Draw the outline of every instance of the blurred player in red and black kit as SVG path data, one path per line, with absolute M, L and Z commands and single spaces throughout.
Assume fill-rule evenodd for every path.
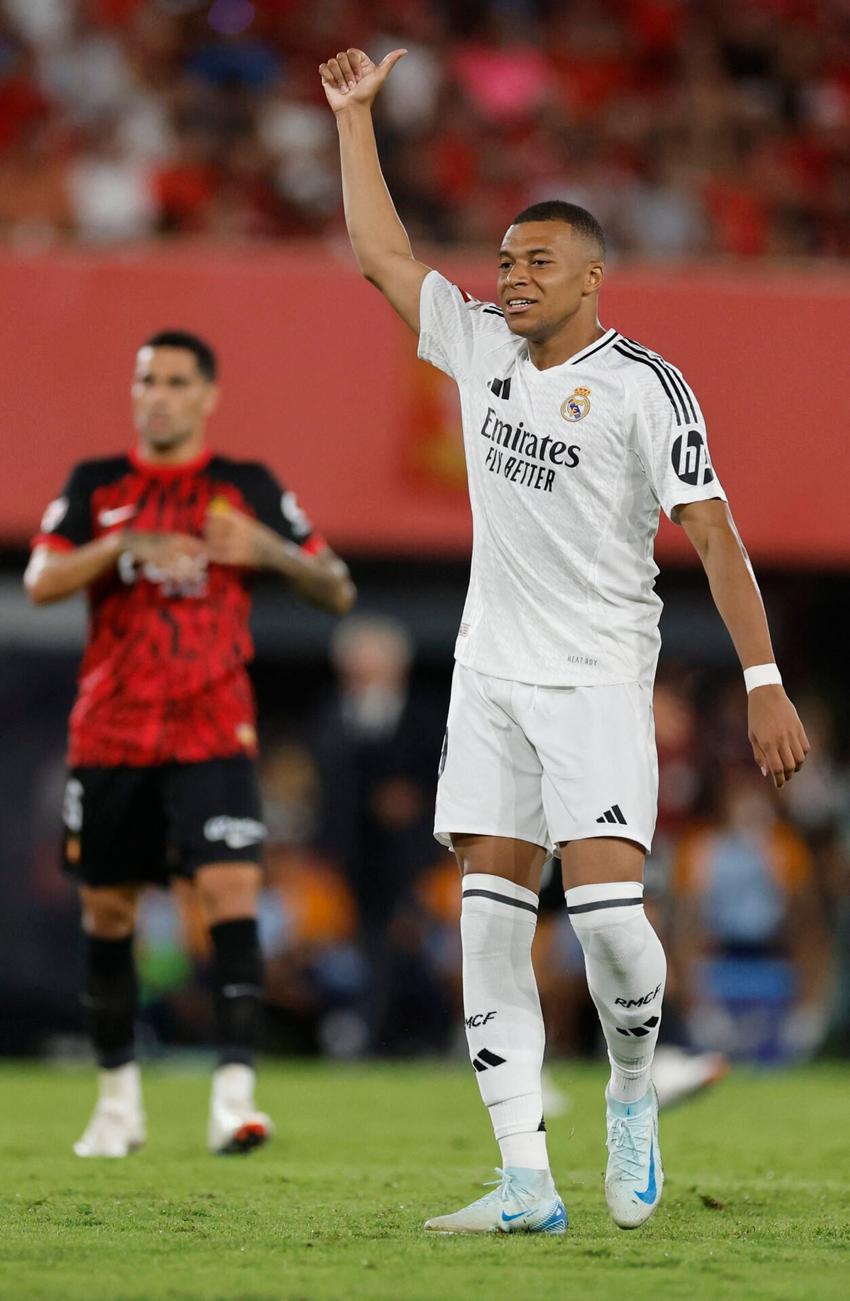
M 133 1032 L 137 998 L 133 940 L 138 898 L 146 883 L 166 884 L 171 875 L 192 876 L 211 932 L 220 1059 L 213 1080 L 208 1141 L 214 1152 L 244 1151 L 270 1136 L 270 1119 L 255 1109 L 253 1060 L 261 1020 L 262 966 L 256 919 L 263 827 L 255 767 L 256 745 L 254 700 L 245 665 L 253 655 L 249 623 L 251 571 L 272 570 L 303 599 L 340 615 L 356 598 L 346 567 L 313 529 L 291 493 L 261 464 L 214 456 L 205 443 L 205 426 L 218 400 L 216 355 L 200 338 L 181 331 L 166 331 L 153 336 L 138 352 L 131 394 L 139 443 L 129 454 L 83 462 L 74 467 L 62 495 L 47 508 L 25 576 L 26 590 L 36 603 L 50 603 L 87 588 L 90 612 L 88 640 L 70 721 L 69 774 L 65 799 L 65 867 L 79 881 L 85 948 L 84 1000 L 99 1067 L 99 1099 L 87 1130 L 74 1148 L 79 1156 L 123 1156 L 145 1140 L 145 1123 Z

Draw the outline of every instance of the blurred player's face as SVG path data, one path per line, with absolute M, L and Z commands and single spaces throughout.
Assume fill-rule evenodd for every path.
M 380 630 L 370 631 L 364 628 L 346 647 L 344 652 L 338 657 L 337 666 L 347 689 L 356 695 L 374 689 L 395 691 L 403 685 L 408 675 L 409 657 L 407 649 L 400 636 L 388 635 Z
M 138 352 L 131 394 L 136 427 L 145 450 L 163 455 L 182 452 L 190 454 L 199 449 L 206 421 L 216 404 L 218 388 L 200 373 L 195 355 L 186 349 L 165 347 L 145 347 Z
M 498 298 L 508 324 L 513 332 L 535 343 L 547 343 L 583 309 L 591 311 L 595 321 L 596 298 L 603 276 L 603 265 L 589 241 L 577 234 L 568 223 L 560 221 L 542 221 L 517 224 L 508 228 L 499 255 Z

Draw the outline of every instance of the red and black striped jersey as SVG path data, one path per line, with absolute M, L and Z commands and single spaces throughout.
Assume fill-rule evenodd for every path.
M 170 761 L 191 762 L 256 751 L 254 694 L 245 667 L 254 654 L 249 624 L 251 572 L 236 567 L 206 563 L 203 557 L 178 582 L 152 567 L 122 562 L 89 588 L 89 629 L 69 731 L 69 762 L 73 765 L 152 765 Z M 33 545 L 72 549 L 120 527 L 147 532 L 179 532 L 201 537 L 207 510 L 220 500 L 266 524 L 284 538 L 312 553 L 326 546 L 289 492 L 262 463 L 234 461 L 208 452 L 189 464 L 165 467 L 152 464 L 133 454 L 81 462 L 73 469 L 60 497 L 48 506 Z

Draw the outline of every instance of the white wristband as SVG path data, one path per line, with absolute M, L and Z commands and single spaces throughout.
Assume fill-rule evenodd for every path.
M 778 666 L 774 663 L 757 665 L 744 669 L 744 677 L 747 694 L 758 687 L 771 684 L 782 685 L 782 678 Z

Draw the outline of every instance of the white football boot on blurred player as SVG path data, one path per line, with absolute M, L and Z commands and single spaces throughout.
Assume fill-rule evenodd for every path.
M 146 1124 L 142 1101 L 140 1073 L 135 1061 L 114 1069 L 101 1069 L 98 1073 L 99 1097 L 85 1132 L 74 1145 L 75 1154 L 81 1157 L 122 1158 L 142 1146 L 146 1138 Z
M 662 1109 L 673 1107 L 715 1084 L 730 1072 L 730 1064 L 725 1055 L 719 1052 L 690 1053 L 678 1047 L 665 1045 L 656 1049 L 652 1069 L 652 1077 L 657 1093 L 659 1105 Z
M 255 1072 L 251 1067 L 237 1063 L 230 1063 L 218 1068 L 213 1075 L 208 1133 L 208 1145 L 211 1151 L 220 1154 L 234 1154 L 245 1153 L 267 1142 L 274 1134 L 274 1127 L 268 1115 L 255 1109 L 254 1098 Z

